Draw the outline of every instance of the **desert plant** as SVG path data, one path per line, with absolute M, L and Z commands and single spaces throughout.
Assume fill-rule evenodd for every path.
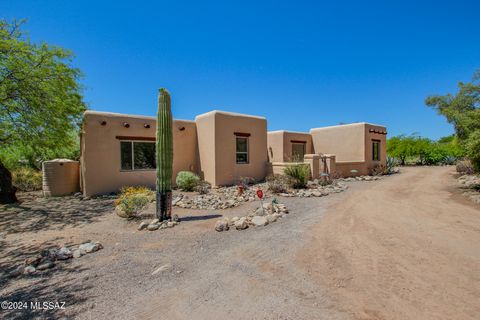
M 141 186 L 139 187 L 126 187 L 122 188 L 119 196 L 117 200 L 115 200 L 115 204 L 117 208 L 117 213 L 121 216 L 127 218 L 132 218 L 147 206 L 150 201 L 151 203 L 154 199 L 154 192 L 146 187 Z
M 305 164 L 293 164 L 295 165 L 290 165 L 285 168 L 284 170 L 284 174 L 291 178 L 291 186 L 296 189 L 306 188 L 307 183 L 310 176 L 310 170 L 309 165 Z
M 156 183 L 156 212 L 157 218 L 161 221 L 166 220 L 171 218 L 172 204 L 172 186 L 171 186 L 173 166 L 173 148 L 172 125 L 171 100 L 168 91 L 163 88 L 159 90 L 156 132 L 156 172 L 157 176 Z
M 176 179 L 176 183 L 177 187 L 183 191 L 193 191 L 195 187 L 196 187 L 200 180 L 200 179 L 197 175 L 192 172 L 188 171 L 180 171 L 177 175 Z
M 268 190 L 272 192 L 277 194 L 280 193 L 284 193 L 288 192 L 288 189 L 291 183 L 290 184 L 290 179 L 288 176 L 284 175 L 271 175 L 266 178 Z
M 200 194 L 208 194 L 211 188 L 211 184 L 209 182 L 205 181 L 202 181 L 198 182 L 194 189 L 194 190 Z
M 42 189 L 42 174 L 40 171 L 27 167 L 19 167 L 12 172 L 13 185 L 19 190 L 24 191 L 34 191 Z
M 474 173 L 474 169 L 472 164 L 470 160 L 461 160 L 457 162 L 456 166 L 456 170 L 458 173 L 465 174 L 472 174 Z

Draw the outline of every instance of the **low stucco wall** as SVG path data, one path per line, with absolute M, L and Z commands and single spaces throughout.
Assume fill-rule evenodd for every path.
M 81 182 L 82 192 L 87 196 L 116 192 L 123 186 L 142 185 L 155 187 L 156 174 L 154 169 L 126 171 L 121 169 L 120 142 L 130 140 L 138 140 L 154 142 L 156 131 L 156 121 L 155 117 L 133 116 L 110 113 L 87 111 L 84 116 L 83 131 L 81 135 Z M 173 182 L 178 172 L 184 170 L 198 172 L 198 149 L 195 123 L 191 121 L 179 120 L 174 120 L 173 125 L 174 156 L 173 171 Z M 124 127 L 127 122 L 129 127 Z
M 369 169 L 366 162 L 336 162 L 336 170 L 334 174 L 335 176 L 342 177 L 348 177 L 364 175 L 368 175 L 369 173 Z M 356 170 L 359 172 L 354 173 L 350 171 L 352 170 Z
M 206 180 L 217 186 L 236 184 L 243 177 L 253 178 L 257 180 L 262 180 L 266 177 L 267 149 L 267 123 L 265 118 L 226 112 L 217 111 L 213 111 L 196 117 L 197 130 L 199 139 L 199 149 L 201 169 Z M 236 164 L 236 140 L 237 134 L 248 135 L 248 144 L 249 162 L 246 164 Z

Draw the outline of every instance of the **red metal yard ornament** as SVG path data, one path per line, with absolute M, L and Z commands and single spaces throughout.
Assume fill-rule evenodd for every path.
M 262 199 L 264 195 L 262 190 L 260 189 L 259 189 L 256 191 L 258 198 Z

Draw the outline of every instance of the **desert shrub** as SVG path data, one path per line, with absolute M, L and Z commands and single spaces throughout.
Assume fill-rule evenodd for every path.
M 133 187 L 131 186 L 122 188 L 119 197 L 115 202 L 116 207 L 124 214 L 122 216 L 129 218 L 132 218 L 147 206 L 149 202 L 152 202 L 155 198 L 155 193 L 151 189 L 142 186 L 138 187 Z
M 180 171 L 177 175 L 176 179 L 176 183 L 177 187 L 181 189 L 183 191 L 193 191 L 195 187 L 196 187 L 200 180 L 200 178 L 195 174 L 191 172 L 187 171 Z
M 303 164 L 294 164 L 296 165 L 291 165 L 287 166 L 284 170 L 285 175 L 286 175 L 291 178 L 290 180 L 292 188 L 298 189 L 305 188 L 307 184 L 308 180 L 310 176 L 310 170 L 309 165 Z
M 266 178 L 267 184 L 268 190 L 269 190 L 273 193 L 285 193 L 287 192 L 290 185 L 290 179 L 288 176 L 284 175 L 271 175 Z
M 27 167 L 19 167 L 12 172 L 12 177 L 14 186 L 18 188 L 19 190 L 24 191 L 34 191 L 42 189 L 42 174 L 40 171 Z
M 466 151 L 467 156 L 470 160 L 473 168 L 475 172 L 480 172 L 480 129 L 479 129 L 474 131 L 474 132 L 470 134 L 465 144 L 465 145 L 467 152 Z M 480 111 L 478 113 L 480 116 Z
M 472 163 L 469 161 L 471 160 L 461 160 L 457 162 L 456 167 L 456 171 L 462 174 L 472 174 L 474 173 L 474 169 Z
M 250 185 L 256 184 L 254 183 L 256 182 L 255 178 L 251 177 L 241 177 L 239 181 L 239 185 L 244 186 L 246 188 Z
M 202 194 L 208 194 L 211 188 L 211 184 L 209 182 L 205 181 L 201 181 L 195 186 L 194 190 L 199 193 Z

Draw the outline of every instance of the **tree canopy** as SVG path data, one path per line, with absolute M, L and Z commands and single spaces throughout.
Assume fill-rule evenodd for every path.
M 0 160 L 7 161 L 22 159 L 28 162 L 32 165 L 48 158 L 69 155 L 78 148 L 78 131 L 83 111 L 87 109 L 82 97 L 79 81 L 81 74 L 79 70 L 71 66 L 73 56 L 70 51 L 44 43 L 38 44 L 32 43 L 21 29 L 23 22 L 0 20 Z
M 437 95 L 429 96 L 426 100 L 427 105 L 436 109 L 438 113 L 446 117 L 447 121 L 453 124 L 459 144 L 464 150 L 472 162 L 476 170 L 480 172 L 480 69 L 474 75 L 471 82 L 467 83 L 460 82 L 458 85 L 459 91 L 455 94 Z
M 79 70 L 71 66 L 72 56 L 71 52 L 56 46 L 51 46 L 45 43 L 37 44 L 30 41 L 21 29 L 23 22 L 0 20 L 0 181 L 0 203 L 15 202 L 15 189 L 12 185 L 10 169 L 22 160 L 33 166 L 37 166 L 44 160 L 55 157 L 62 157 L 69 156 L 79 150 L 78 137 L 78 132 L 83 112 L 86 108 L 81 92 L 79 81 L 81 74 Z

